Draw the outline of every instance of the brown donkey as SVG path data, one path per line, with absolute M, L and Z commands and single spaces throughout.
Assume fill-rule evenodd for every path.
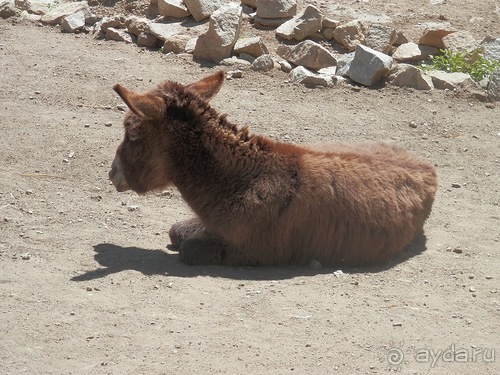
M 429 215 L 437 187 L 436 170 L 430 163 L 415 157 L 395 146 L 378 143 L 352 145 L 337 143 L 311 148 L 277 142 L 258 135 L 251 135 L 246 127 L 240 128 L 234 125 L 207 103 L 221 88 L 224 78 L 223 72 L 219 72 L 187 86 L 169 80 L 144 93 L 134 93 L 117 84 L 113 87 L 130 109 L 124 118 L 125 136 L 117 151 L 109 176 L 118 191 L 132 190 L 140 194 L 174 185 L 197 216 L 193 219 L 175 224 L 169 232 L 173 247 L 178 249 L 181 259 L 189 264 L 265 265 L 306 264 L 315 259 L 325 266 L 341 265 L 358 266 L 380 263 L 402 250 L 422 230 L 424 222 Z

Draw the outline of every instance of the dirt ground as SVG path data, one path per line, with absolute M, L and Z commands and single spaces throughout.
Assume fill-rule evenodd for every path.
M 500 374 L 500 106 L 483 103 L 462 94 L 440 91 L 424 92 L 386 87 L 378 90 L 340 86 L 329 89 L 308 89 L 288 83 L 286 74 L 278 71 L 267 74 L 246 71 L 243 78 L 227 81 L 212 105 L 237 123 L 250 125 L 253 131 L 288 142 L 384 140 L 395 142 L 436 163 L 440 184 L 432 215 L 425 226 L 426 241 L 419 241 L 384 267 L 367 269 L 243 268 L 186 266 L 167 248 L 169 226 L 191 215 L 175 189 L 147 196 L 116 192 L 106 176 L 122 134 L 120 100 L 111 87 L 117 81 L 132 89 L 143 90 L 167 78 L 189 83 L 215 70 L 185 59 L 171 58 L 130 45 L 92 40 L 89 36 L 62 34 L 56 29 L 0 20 L 0 361 L 0 374 L 379 374 L 398 371 L 405 374 Z M 400 2 L 392 8 L 384 2 L 336 2 L 369 12 L 390 14 L 397 22 L 435 19 L 443 11 L 452 22 L 478 36 L 488 33 L 500 36 L 498 1 L 468 2 L 450 2 L 438 11 L 423 1 Z

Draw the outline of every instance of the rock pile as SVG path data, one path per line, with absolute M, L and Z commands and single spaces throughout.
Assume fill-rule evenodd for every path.
M 470 33 L 455 29 L 449 22 L 434 22 L 418 25 L 420 36 L 414 40 L 409 40 L 402 31 L 396 30 L 386 23 L 369 22 L 357 19 L 343 23 L 325 16 L 316 6 L 310 5 L 299 11 L 296 0 L 241 0 L 241 4 L 229 3 L 225 0 L 150 0 L 157 5 L 159 16 L 154 20 L 133 16 L 119 16 L 104 18 L 94 15 L 86 1 L 61 3 L 57 0 L 0 0 L 0 18 L 19 17 L 49 25 L 60 25 L 61 31 L 71 33 L 85 32 L 93 34 L 95 38 L 133 43 L 141 47 L 161 48 L 164 53 L 188 53 L 198 60 L 207 60 L 217 64 L 230 65 L 264 71 L 278 68 L 290 73 L 290 80 L 310 86 L 329 86 L 346 81 L 366 86 L 372 86 L 384 83 L 421 90 L 442 89 L 452 90 L 462 85 L 480 88 L 468 74 L 421 70 L 416 66 L 444 48 L 454 51 L 480 51 L 485 58 L 491 61 L 500 61 L 500 38 L 487 38 L 480 42 L 476 41 Z M 270 29 L 281 43 L 275 51 L 270 51 L 260 37 L 241 38 L 240 32 L 243 21 L 252 23 L 256 27 Z M 487 93 L 483 98 L 500 100 L 500 69 L 495 69 L 491 76 L 481 84 Z M 333 52 L 344 49 L 344 53 Z

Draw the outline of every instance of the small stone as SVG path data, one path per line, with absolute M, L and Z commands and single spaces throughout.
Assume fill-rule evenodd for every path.
M 84 124 L 85 129 L 86 128 L 89 128 L 90 126 L 90 124 L 86 123 L 88 124 Z
M 65 158 L 63 160 L 64 163 L 69 163 L 70 162 L 69 159 Z
M 489 280 L 493 279 L 493 276 L 485 276 L 485 279 Z
M 459 183 L 458 183 L 455 182 L 450 185 L 454 188 L 461 188 L 461 184 Z
M 413 128 L 417 128 L 417 123 L 415 121 L 411 121 L 409 124 L 410 127 Z
M 469 288 L 469 292 L 473 292 L 472 293 L 476 292 L 476 288 L 474 286 L 470 286 Z
M 393 323 L 393 326 L 396 327 L 401 327 L 402 325 L 402 323 L 400 322 L 397 322 Z
M 111 127 L 112 126 L 112 122 L 110 121 L 109 121 L 105 123 L 106 128 L 107 127 Z
M 474 279 L 475 275 L 473 274 L 471 274 L 467 277 L 469 277 L 469 279 Z
M 23 253 L 25 254 L 21 254 L 21 259 L 24 260 L 29 260 L 31 257 L 30 253 Z
M 453 251 L 454 253 L 461 254 L 463 253 L 463 250 L 459 248 L 454 248 Z

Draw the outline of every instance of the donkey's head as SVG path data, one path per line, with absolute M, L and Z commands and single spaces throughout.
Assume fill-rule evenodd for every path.
M 224 79 L 224 73 L 221 71 L 215 74 L 190 84 L 184 86 L 174 82 L 167 81 L 145 93 L 136 93 L 128 90 L 117 83 L 113 88 L 123 100 L 130 110 L 125 114 L 124 122 L 125 134 L 122 142 L 118 147 L 108 176 L 118 191 L 132 190 L 140 194 L 148 191 L 161 189 L 171 184 L 173 172 L 169 166 L 166 156 L 168 145 L 168 129 L 169 122 L 179 121 L 172 115 L 179 112 L 175 110 L 189 105 L 189 98 L 208 101 L 219 91 Z M 193 92 L 199 96 L 192 96 Z M 175 122 L 170 125 L 175 126 Z

